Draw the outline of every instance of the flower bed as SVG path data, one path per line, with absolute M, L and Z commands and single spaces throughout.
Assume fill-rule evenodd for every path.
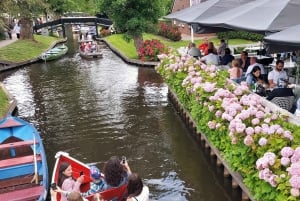
M 273 112 L 267 107 L 263 105 L 263 98 L 255 94 L 250 93 L 246 85 L 236 85 L 229 80 L 227 71 L 218 71 L 216 66 L 207 66 L 186 55 L 182 56 L 176 53 L 159 55 L 161 62 L 156 68 L 169 86 L 177 95 L 180 101 L 185 108 L 191 115 L 193 119 L 197 124 L 198 131 L 206 135 L 212 144 L 217 148 L 233 170 L 240 172 L 244 179 L 243 181 L 257 200 L 275 201 L 290 200 L 290 201 L 299 199 L 300 179 L 300 127 L 288 122 L 287 117 L 281 113 Z

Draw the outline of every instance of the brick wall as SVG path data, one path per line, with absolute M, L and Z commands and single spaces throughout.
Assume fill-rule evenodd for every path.
M 174 0 L 172 9 L 172 13 L 175 12 L 179 11 L 186 8 L 190 7 L 190 0 L 178 0 Z M 179 22 L 180 21 L 174 21 L 173 19 L 173 24 L 179 25 L 181 33 L 186 35 L 190 35 L 190 26 L 188 24 Z M 191 0 L 192 1 L 192 5 L 195 5 L 201 2 L 207 1 L 205 0 Z M 216 35 L 214 34 L 195 34 L 194 32 L 194 36 L 197 37 L 199 37 L 209 35 Z

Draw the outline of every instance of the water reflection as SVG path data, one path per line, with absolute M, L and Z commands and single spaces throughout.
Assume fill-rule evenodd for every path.
M 170 201 L 198 201 L 202 200 L 209 201 L 219 201 L 230 200 L 222 185 L 218 180 L 210 164 L 208 164 L 204 154 L 193 140 L 189 137 L 188 132 L 180 119 L 167 99 L 167 87 L 153 69 L 128 65 L 106 48 L 103 52 L 103 59 L 87 61 L 81 59 L 77 53 L 69 55 L 58 61 L 46 63 L 38 63 L 19 70 L 5 76 L 3 81 L 8 90 L 17 98 L 19 116 L 32 122 L 37 126 L 43 138 L 47 154 L 50 172 L 51 172 L 54 164 L 54 156 L 57 151 L 62 150 L 68 152 L 74 157 L 87 163 L 96 163 L 101 169 L 106 160 L 113 155 L 126 155 L 132 170 L 138 172 L 149 187 L 151 192 L 151 200 Z

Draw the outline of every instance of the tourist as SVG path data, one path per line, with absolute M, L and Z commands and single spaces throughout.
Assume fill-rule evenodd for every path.
M 258 63 L 257 62 L 257 57 L 253 56 L 254 57 L 250 57 L 250 65 L 249 65 L 245 74 L 246 78 L 247 76 L 247 75 L 251 73 L 251 72 L 254 67 L 254 66 L 258 66 L 260 69 L 261 74 L 264 79 L 265 73 L 264 68 L 262 64 Z
M 278 60 L 277 59 L 275 68 L 270 72 L 269 71 L 268 77 L 269 87 L 272 88 L 285 87 L 287 84 L 288 77 L 286 71 L 283 70 L 284 66 L 284 64 L 283 60 Z
M 261 70 L 259 66 L 255 66 L 251 69 L 253 70 L 248 74 L 246 78 L 246 82 L 249 88 L 249 89 L 254 86 L 263 85 L 264 82 L 263 79 L 261 72 Z
M 225 49 L 227 48 L 227 44 L 226 44 L 224 39 L 222 39 L 221 38 L 219 47 L 217 51 L 219 57 L 222 58 L 225 54 Z
M 201 61 L 207 64 L 214 65 L 218 65 L 219 63 L 219 57 L 215 54 L 212 52 L 215 50 L 211 49 L 208 49 L 208 55 L 204 56 L 205 57 L 200 58 L 200 62 Z
M 101 182 L 101 174 L 99 169 L 95 166 L 91 166 L 90 169 L 90 177 L 92 181 L 91 180 L 90 189 L 86 192 L 80 194 L 84 197 L 86 197 L 92 195 L 98 192 L 103 191 L 103 190 L 105 186 L 104 182 Z
M 239 65 L 239 61 L 235 59 L 233 60 L 232 60 L 231 64 L 231 68 L 228 70 L 230 79 L 239 84 L 240 84 L 240 83 L 242 79 L 242 70 Z
M 134 173 L 133 173 L 129 176 L 128 181 L 126 196 L 125 197 L 127 198 L 126 201 L 149 201 L 149 188 L 145 185 L 143 185 L 143 183 L 141 179 L 138 174 Z
M 204 39 L 203 43 L 199 44 L 198 48 L 203 54 L 205 52 L 208 47 L 209 42 L 208 38 L 204 38 Z
M 187 52 L 189 55 L 194 57 L 198 59 L 200 56 L 201 58 L 201 53 L 199 49 L 197 48 L 196 47 L 195 43 L 191 43 L 193 42 L 189 43 L 188 49 Z
M 80 186 L 83 181 L 84 177 L 83 175 L 82 175 L 76 179 L 78 180 L 75 181 L 72 176 L 72 167 L 69 163 L 65 162 L 64 162 L 60 165 L 59 172 L 58 185 L 63 191 L 70 192 L 74 191 L 79 192 L 80 192 Z M 67 201 L 67 195 L 62 193 L 61 200 L 62 201 Z
M 17 36 L 18 39 L 20 39 L 20 35 L 21 27 L 19 23 L 19 21 L 15 26 L 13 30 L 13 32 L 15 32 Z
M 248 67 L 250 64 L 250 58 L 248 56 L 248 52 L 246 51 L 242 51 L 241 56 L 239 60 L 239 65 L 242 69 L 244 73 L 246 72 Z
M 232 56 L 231 54 L 231 50 L 229 48 L 225 48 L 225 54 L 223 57 L 222 56 L 220 61 L 222 65 L 227 65 L 231 63 L 234 58 L 233 54 Z

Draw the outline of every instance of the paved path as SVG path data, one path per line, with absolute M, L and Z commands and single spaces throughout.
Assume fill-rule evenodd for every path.
M 17 39 L 15 34 L 13 34 L 12 39 L 0 40 L 0 48 L 1 48 L 10 44 L 16 41 Z

